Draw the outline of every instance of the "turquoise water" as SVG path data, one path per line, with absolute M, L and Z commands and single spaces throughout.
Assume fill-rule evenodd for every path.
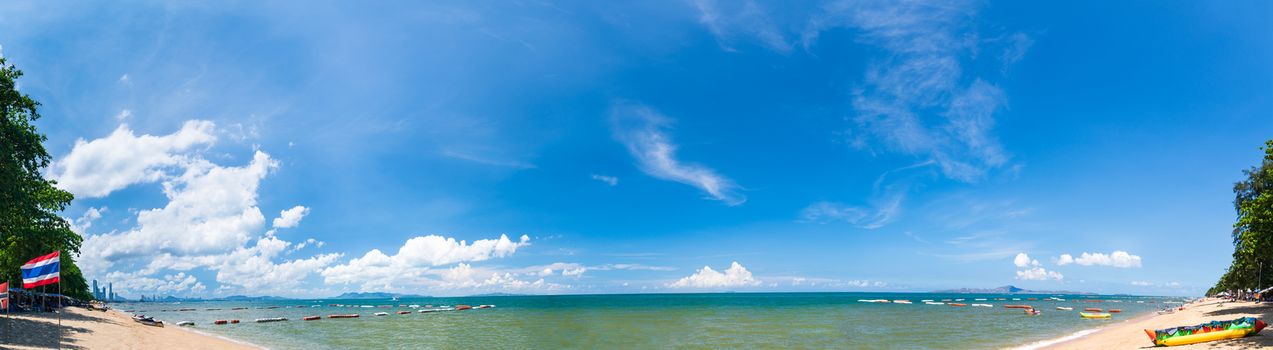
M 468 297 L 389 300 L 335 300 L 323 299 L 255 302 L 209 302 L 116 304 L 120 310 L 137 310 L 165 321 L 170 327 L 179 321 L 195 321 L 197 330 L 276 349 L 346 348 L 351 349 L 427 349 L 688 348 L 841 348 L 870 349 L 948 349 L 1013 347 L 1089 329 L 1154 311 L 1179 298 L 1106 296 L 894 293 L 727 293 L 719 294 L 667 294 Z M 455 305 L 495 304 L 495 308 L 447 312 L 396 314 L 410 304 Z M 1123 309 L 1110 320 L 1081 319 L 1077 312 L 1086 307 Z M 923 304 L 922 299 L 964 299 L 963 303 L 989 303 L 995 307 L 957 307 Z M 361 318 L 300 321 L 303 316 L 357 313 Z M 1043 311 L 1041 316 L 1027 316 L 1021 310 L 1002 308 L 1006 304 L 1029 304 Z M 863 303 L 858 299 L 912 300 L 915 304 Z M 253 323 L 253 318 L 288 317 L 287 322 Z M 244 323 L 233 325 L 212 325 L 218 319 L 241 319 Z M 333 307 L 328 304 L 393 306 L 389 308 Z M 1026 300 L 1059 297 L 1067 301 Z M 1056 306 L 1075 307 L 1074 311 L 1055 310 Z M 193 307 L 197 311 L 162 311 Z M 1085 299 L 1105 300 L 1099 303 L 1079 302 Z M 390 312 L 389 316 L 371 316 L 376 312 Z M 234 307 L 250 307 L 245 310 L 229 310 Z

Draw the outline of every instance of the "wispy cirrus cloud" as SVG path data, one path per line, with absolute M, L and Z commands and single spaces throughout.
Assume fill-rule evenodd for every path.
M 974 58 L 982 43 L 973 22 L 979 5 L 969 2 L 938 2 L 908 1 L 896 2 L 842 1 L 824 7 L 825 12 L 812 20 L 804 36 L 805 46 L 813 45 L 819 32 L 838 27 L 850 27 L 858 30 L 858 42 L 883 50 L 868 66 L 863 85 L 853 92 L 854 124 L 850 138 L 856 147 L 875 150 L 873 143 L 879 142 L 884 149 L 930 159 L 936 162 L 947 177 L 966 182 L 978 181 L 990 169 L 1004 165 L 1010 157 L 992 133 L 995 113 L 1005 108 L 1008 99 L 1001 89 L 961 64 Z M 1005 60 L 1018 61 L 1028 46 L 1018 44 Z
M 755 1 L 735 2 L 729 7 L 713 1 L 692 1 L 700 15 L 700 22 L 714 34 L 725 50 L 733 50 L 726 44 L 742 36 L 750 36 L 779 52 L 788 53 L 796 41 L 806 52 L 815 53 L 824 32 L 847 29 L 855 33 L 856 42 L 878 51 L 869 61 L 862 82 L 852 91 L 849 142 L 857 148 L 872 152 L 890 152 L 910 155 L 935 162 L 948 178 L 966 182 L 978 182 L 991 170 L 1005 166 L 1011 157 L 994 134 L 995 115 L 1007 107 L 1007 94 L 970 63 L 977 62 L 980 51 L 996 51 L 998 55 L 985 55 L 1003 69 L 990 70 L 997 74 L 1006 73 L 1006 68 L 1024 58 L 1033 41 L 1027 34 L 1017 33 L 983 38 L 975 21 L 981 4 L 974 1 L 925 1 L 844 0 L 827 2 L 803 14 L 789 13 L 782 17 L 788 22 L 779 22 L 765 14 L 764 7 Z M 804 28 L 797 33 L 789 33 L 786 28 Z
M 626 104 L 616 104 L 611 111 L 611 121 L 615 138 L 625 145 L 630 154 L 637 160 L 638 167 L 645 173 L 656 178 L 677 182 L 696 187 L 706 193 L 710 198 L 721 201 L 729 205 L 740 205 L 746 201 L 746 197 L 739 192 L 740 188 L 730 179 L 719 174 L 714 170 L 702 165 L 684 162 L 677 158 L 678 146 L 668 134 L 672 120 L 644 105 Z
M 757 40 L 763 45 L 773 50 L 785 53 L 793 50 L 793 44 L 787 39 L 785 34 L 768 14 L 768 11 L 757 2 L 752 0 L 736 1 L 692 0 L 688 1 L 700 12 L 699 21 L 710 30 L 723 50 L 730 51 L 737 51 L 730 43 L 738 39 L 751 37 Z

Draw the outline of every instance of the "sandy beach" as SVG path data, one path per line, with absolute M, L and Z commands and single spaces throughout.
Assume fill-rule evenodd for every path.
M 57 326 L 57 315 L 52 313 L 32 314 L 16 314 L 8 318 L 0 317 L 0 349 L 221 349 L 259 349 L 248 344 L 240 343 L 213 336 L 201 334 L 172 325 L 163 328 L 147 326 L 132 321 L 128 315 L 118 311 L 91 311 L 81 308 L 68 308 L 62 319 L 62 327 Z
M 1132 319 L 1102 328 L 1096 332 L 1074 340 L 1056 344 L 1046 349 L 1137 349 L 1154 347 L 1143 330 L 1195 325 L 1215 320 L 1230 320 L 1241 317 L 1257 317 L 1267 322 L 1273 314 L 1273 304 L 1256 304 L 1252 302 L 1229 302 L 1219 299 L 1207 299 L 1185 305 L 1183 310 L 1169 314 L 1153 315 Z M 1266 329 L 1258 335 L 1244 338 L 1172 347 L 1172 349 L 1248 349 L 1273 347 L 1273 330 Z

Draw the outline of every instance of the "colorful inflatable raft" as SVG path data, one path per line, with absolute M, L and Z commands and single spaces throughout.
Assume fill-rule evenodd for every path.
M 1112 317 L 1112 315 L 1108 313 L 1095 313 L 1081 312 L 1079 313 L 1082 318 L 1103 319 L 1107 319 Z
M 1144 329 L 1146 333 L 1156 346 L 1171 346 L 1191 344 L 1218 340 L 1240 338 L 1259 333 L 1267 324 L 1251 316 L 1230 321 L 1214 321 L 1194 326 L 1178 327 L 1159 330 Z

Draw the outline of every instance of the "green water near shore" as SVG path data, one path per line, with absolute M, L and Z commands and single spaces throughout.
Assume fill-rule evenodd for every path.
M 1013 347 L 1062 336 L 1151 312 L 1181 298 L 1108 296 L 897 293 L 724 293 L 720 294 L 676 294 L 517 296 L 405 299 L 401 300 L 331 300 L 325 299 L 249 302 L 140 303 L 115 305 L 121 310 L 135 310 L 165 321 L 170 327 L 179 321 L 195 321 L 197 330 L 275 349 L 345 348 L 350 349 L 430 349 L 687 348 L 842 348 L 869 349 L 948 349 Z M 496 308 L 448 312 L 395 314 L 411 305 L 495 304 Z M 1076 313 L 1086 307 L 1123 309 L 1110 320 L 1081 319 Z M 989 303 L 994 308 L 926 305 L 922 300 L 963 299 L 962 303 Z M 1002 308 L 1006 304 L 1030 304 L 1043 311 L 1041 316 L 1027 316 L 1021 310 Z M 915 304 L 861 303 L 859 299 L 911 300 Z M 253 323 L 253 318 L 288 317 L 287 322 Z M 357 319 L 327 319 L 326 314 L 361 314 Z M 235 325 L 212 325 L 217 319 L 241 319 L 243 323 Z M 301 321 L 302 316 L 323 315 L 320 321 Z M 336 307 L 329 304 L 382 306 L 393 307 Z M 1066 301 L 1025 300 L 1056 296 Z M 1074 311 L 1055 310 L 1056 306 L 1074 307 Z M 1079 302 L 1084 299 L 1101 299 L 1100 303 Z M 389 312 L 389 316 L 372 316 L 376 312 Z M 249 307 L 244 310 L 229 310 L 235 307 Z M 192 307 L 195 311 L 174 311 Z

